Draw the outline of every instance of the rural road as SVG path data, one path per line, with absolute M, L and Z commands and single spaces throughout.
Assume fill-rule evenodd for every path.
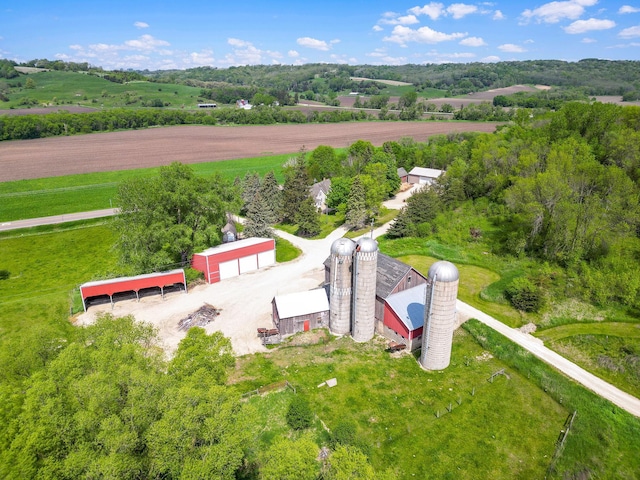
M 119 209 L 111 208 L 108 209 L 74 213 L 29 219 L 5 222 L 0 224 L 0 231 L 6 231 L 39 226 L 57 224 L 81 220 L 85 220 L 106 217 L 116 215 Z

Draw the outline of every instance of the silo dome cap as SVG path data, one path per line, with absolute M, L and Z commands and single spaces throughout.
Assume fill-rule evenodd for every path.
M 336 240 L 332 243 L 331 249 L 331 253 L 333 254 L 345 256 L 351 255 L 355 249 L 355 243 L 351 239 L 342 237 Z
M 437 282 L 453 282 L 459 280 L 459 272 L 456 266 L 452 263 L 448 261 L 438 261 L 431 266 L 428 272 L 428 277 L 433 280 L 435 276 Z
M 364 237 L 366 238 L 361 238 L 358 242 L 358 250 L 361 252 L 374 252 L 378 250 L 378 245 L 376 241 L 370 238 Z

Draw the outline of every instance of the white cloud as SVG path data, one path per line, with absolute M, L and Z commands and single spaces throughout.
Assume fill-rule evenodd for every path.
M 287 54 L 288 56 L 292 58 L 296 58 L 299 57 L 300 53 L 295 50 L 289 50 Z
M 374 25 L 372 28 L 374 31 L 379 32 L 384 30 L 383 28 L 378 25 Z
M 413 7 L 408 11 L 416 15 L 425 15 L 429 16 L 432 20 L 436 20 L 445 13 L 444 5 L 442 3 L 432 2 L 422 7 Z
M 499 46 L 498 45 L 498 49 L 504 52 L 513 53 L 522 53 L 526 51 L 525 49 L 517 45 L 513 44 L 503 44 Z
M 189 59 L 189 63 L 194 66 L 210 66 L 214 64 L 216 60 L 213 55 L 213 50 L 204 50 L 200 52 L 191 52 L 188 57 Z
M 492 18 L 495 20 L 501 20 L 505 19 L 505 17 L 503 13 L 499 10 L 496 10 Z
M 394 17 L 386 16 L 380 20 L 380 24 L 397 25 L 410 25 L 415 24 L 420 22 L 415 15 L 411 14 L 412 15 L 398 16 Z
M 459 42 L 460 44 L 461 45 L 473 47 L 478 47 L 487 45 L 485 41 L 482 38 L 478 37 L 467 37 Z
M 599 30 L 603 30 L 610 29 L 616 26 L 615 22 L 610 20 L 603 20 L 591 18 L 587 20 L 579 20 L 575 21 L 568 26 L 564 27 L 564 31 L 569 34 L 579 34 L 584 33 L 588 31 Z
M 474 5 L 460 3 L 456 3 L 451 5 L 445 10 L 455 19 L 459 19 L 469 14 L 475 13 L 479 9 Z
M 639 26 L 635 26 L 623 29 L 623 30 L 618 33 L 618 37 L 619 36 L 623 38 L 631 38 L 640 37 L 640 24 Z
M 481 59 L 481 62 L 488 63 L 498 62 L 501 60 L 499 56 L 488 56 Z
M 589 44 L 592 43 L 596 43 L 596 40 L 591 38 L 586 37 L 581 40 L 581 43 Z
M 327 42 L 309 37 L 302 37 L 297 39 L 297 44 L 301 46 L 318 50 L 324 51 L 328 51 L 330 48 Z
M 223 63 L 230 65 L 248 65 L 266 63 L 270 60 L 272 64 L 275 59 L 279 60 L 283 56 L 278 51 L 262 50 L 254 46 L 251 42 L 235 38 L 228 38 L 227 43 L 233 47 L 233 52 L 226 55 Z
M 135 50 L 140 50 L 147 51 L 154 50 L 162 46 L 168 46 L 171 44 L 168 42 L 163 40 L 157 39 L 151 35 L 145 34 L 138 38 L 139 39 L 125 41 L 125 46 Z
M 625 5 L 619 8 L 618 13 L 621 14 L 627 14 L 636 13 L 640 12 L 640 8 L 635 7 L 627 5 Z
M 149 24 L 145 23 L 147 22 L 136 21 L 134 24 L 135 27 L 139 29 L 142 29 L 149 28 Z
M 529 9 L 524 10 L 521 16 L 525 21 L 534 20 L 538 22 L 551 23 L 556 23 L 564 19 L 568 19 L 573 20 L 579 18 L 584 12 L 586 7 L 595 5 L 598 0 L 571 0 L 567 1 L 554 1 L 543 5 L 533 10 Z
M 385 41 L 393 42 L 404 46 L 408 43 L 414 42 L 419 43 L 426 43 L 430 44 L 453 40 L 467 36 L 467 33 L 456 33 L 448 34 L 436 31 L 428 27 L 422 27 L 415 30 L 404 26 L 395 26 L 391 35 L 382 39 Z

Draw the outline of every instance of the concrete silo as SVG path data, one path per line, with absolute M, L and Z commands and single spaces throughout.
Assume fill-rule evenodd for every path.
M 446 368 L 450 362 L 453 334 L 456 322 L 456 303 L 459 278 L 458 269 L 451 263 L 447 261 L 439 261 L 432 265 L 428 272 L 425 305 L 425 313 L 420 361 L 422 368 L 429 370 L 441 370 Z
M 356 247 L 355 243 L 351 239 L 345 238 L 340 238 L 333 242 L 331 247 L 330 282 L 329 280 L 330 290 L 329 294 L 330 300 L 330 313 L 329 326 L 330 330 L 333 334 L 342 335 L 349 334 L 351 330 L 352 285 L 352 272 L 353 254 Z
M 363 238 L 358 241 L 354 257 L 353 278 L 352 337 L 356 342 L 366 342 L 373 338 L 375 331 L 375 302 L 378 246 L 376 241 L 370 238 Z

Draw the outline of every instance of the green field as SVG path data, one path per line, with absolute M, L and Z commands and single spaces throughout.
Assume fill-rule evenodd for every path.
M 0 183 L 0 222 L 103 209 L 117 207 L 116 201 L 118 184 L 128 179 L 151 176 L 158 172 L 158 168 L 132 170 L 74 175 Z M 283 180 L 281 168 L 292 155 L 271 156 L 194 164 L 190 167 L 199 175 L 210 175 L 218 172 L 225 179 L 233 180 L 238 176 L 242 178 L 246 173 L 255 171 L 261 176 L 273 170 L 279 182 Z
M 200 88 L 182 85 L 157 83 L 138 81 L 125 84 L 114 83 L 96 76 L 77 72 L 48 71 L 31 74 L 19 79 L 23 86 L 11 88 L 9 92 L 9 102 L 0 102 L 0 108 L 4 109 L 17 108 L 25 108 L 27 100 L 34 100 L 33 108 L 45 105 L 60 106 L 70 105 L 100 108 L 104 107 L 133 108 L 141 108 L 143 103 L 158 99 L 172 108 L 197 108 Z M 35 84 L 35 88 L 25 88 L 26 79 L 31 79 Z
M 358 442 L 368 449 L 374 467 L 378 472 L 390 467 L 397 478 L 447 478 L 466 479 L 489 478 L 542 478 L 553 454 L 555 440 L 568 413 L 566 409 L 506 364 L 488 355 L 466 332 L 459 330 L 455 336 L 451 366 L 444 372 L 424 372 L 411 355 L 392 356 L 384 351 L 385 345 L 381 340 L 359 345 L 346 337 L 311 346 L 279 348 L 266 354 L 244 357 L 239 360 L 236 382 L 241 391 L 247 391 L 285 378 L 294 385 L 298 393 L 308 398 L 317 417 L 331 430 L 342 422 L 356 423 Z M 275 436 L 283 434 L 283 411 L 291 394 L 287 391 L 251 400 L 264 418 L 256 451 L 265 448 Z M 507 369 L 508 377 L 500 376 L 492 384 L 487 381 L 491 374 L 503 368 Z M 338 385 L 332 389 L 316 386 L 329 378 L 337 378 Z M 320 430 L 317 435 L 326 441 L 326 434 Z

